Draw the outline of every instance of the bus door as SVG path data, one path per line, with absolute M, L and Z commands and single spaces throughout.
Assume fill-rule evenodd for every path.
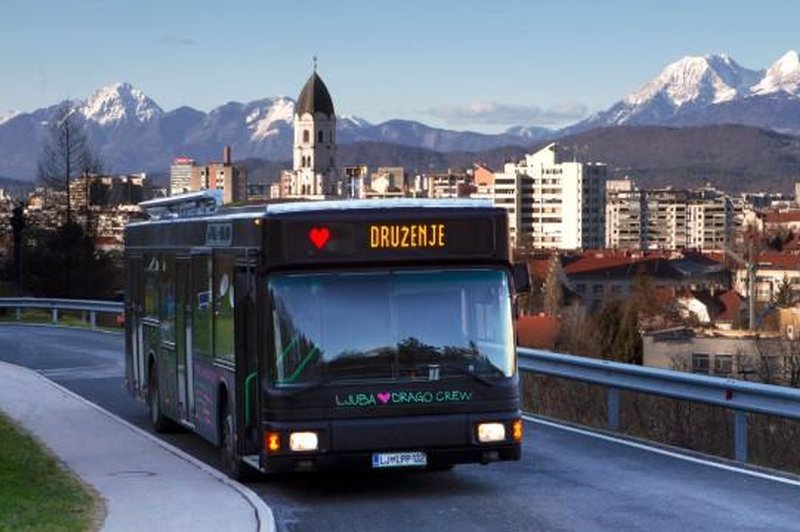
M 127 294 L 125 324 L 126 330 L 129 340 L 126 355 L 126 376 L 129 390 L 135 393 L 146 388 L 147 376 L 145 370 L 145 355 L 143 345 L 143 331 L 142 320 L 144 309 L 144 277 L 143 272 L 144 266 L 142 257 L 131 258 L 128 264 L 127 275 Z
M 259 311 L 256 304 L 256 290 L 254 270 L 253 266 L 237 264 L 235 271 L 234 286 L 235 307 L 234 305 L 236 385 L 237 389 L 242 391 L 237 407 L 240 431 L 239 441 L 243 442 L 239 451 L 242 455 L 254 455 L 259 452 L 260 394 L 258 334 Z
M 176 335 L 175 339 L 178 389 L 179 413 L 181 420 L 193 426 L 194 396 L 192 392 L 192 322 L 192 303 L 191 262 L 189 258 L 179 258 L 176 262 L 177 303 L 176 330 Z
M 190 287 L 191 295 L 188 299 L 191 309 L 187 324 L 187 332 L 188 344 L 186 365 L 187 371 L 187 394 L 192 397 L 193 420 L 196 433 L 215 443 L 217 438 L 216 401 L 216 377 L 213 365 L 213 313 L 214 307 L 213 294 L 212 257 L 210 248 L 194 248 L 191 254 L 191 280 Z

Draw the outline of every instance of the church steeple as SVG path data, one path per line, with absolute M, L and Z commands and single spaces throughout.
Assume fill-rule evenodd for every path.
M 315 70 L 302 89 L 297 102 L 296 113 L 301 116 L 305 113 L 309 113 L 313 115 L 320 113 L 332 118 L 335 114 L 332 99 L 325 84 Z
M 294 118 L 294 130 L 293 170 L 287 193 L 292 196 L 321 198 L 335 193 L 335 183 L 338 176 L 335 163 L 336 153 L 336 116 L 331 96 L 325 84 L 316 72 L 316 57 L 314 63 L 314 70 L 300 92 L 295 109 Z

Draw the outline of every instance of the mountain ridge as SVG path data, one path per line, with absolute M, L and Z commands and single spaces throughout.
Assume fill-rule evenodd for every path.
M 569 134 L 601 127 L 625 125 L 655 125 L 670 126 L 703 125 L 714 123 L 744 124 L 800 135 L 800 59 L 796 51 L 789 50 L 765 70 L 749 70 L 723 54 L 684 57 L 668 65 L 655 77 L 609 107 L 582 121 L 561 130 L 560 135 Z M 780 113 L 773 110 L 776 101 L 781 108 Z M 744 121 L 739 114 L 745 114 L 748 118 Z
M 561 139 L 599 128 L 627 126 L 697 127 L 712 124 L 739 124 L 796 135 L 800 133 L 800 56 L 791 49 L 766 69 L 750 70 L 726 55 L 687 56 L 669 64 L 655 77 L 609 107 L 579 122 L 557 130 L 522 125 L 510 127 L 503 133 L 489 134 L 432 127 L 417 121 L 395 119 L 376 124 L 355 116 L 341 116 L 337 122 L 337 135 L 340 146 L 358 142 L 390 143 L 442 153 L 482 152 L 509 147 L 527 148 L 538 143 Z M 278 161 L 290 159 L 293 140 L 292 116 L 296 102 L 288 97 L 270 97 L 248 102 L 231 101 L 204 112 L 187 106 L 165 111 L 156 102 L 130 83 L 120 82 L 98 89 L 85 100 L 74 100 L 92 145 L 106 164 L 107 171 L 118 173 L 164 170 L 175 156 L 187 156 L 201 161 L 219 159 L 223 145 L 232 145 L 235 159 L 260 158 Z M 10 112 L 0 116 L 0 174 L 33 181 L 36 176 L 36 162 L 49 133 L 46 125 L 54 119 L 59 104 L 27 112 Z M 383 154 L 397 153 L 396 149 L 380 148 Z

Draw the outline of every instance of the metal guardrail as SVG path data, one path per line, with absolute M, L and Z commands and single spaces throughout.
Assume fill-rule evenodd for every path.
M 619 430 L 619 390 L 627 390 L 715 405 L 731 409 L 735 414 L 734 437 L 735 459 L 742 462 L 747 462 L 747 412 L 764 414 L 800 420 L 800 389 L 714 377 L 588 358 L 533 349 L 518 348 L 519 369 L 526 371 L 607 386 L 608 429 L 615 431 Z
M 23 309 L 46 309 L 51 311 L 51 321 L 54 325 L 58 322 L 60 310 L 88 312 L 91 329 L 96 329 L 96 321 L 97 313 L 106 313 L 121 314 L 124 310 L 124 303 L 115 301 L 62 299 L 56 298 L 5 297 L 0 299 L 0 308 L 12 308 L 16 310 L 16 319 L 21 320 Z
M 736 461 L 747 462 L 747 425 L 746 412 L 764 414 L 800 420 L 800 389 L 714 377 L 640 366 L 533 349 L 518 348 L 519 369 L 526 371 L 606 386 L 607 396 L 608 429 L 619 431 L 619 390 L 627 390 L 715 405 L 733 410 L 735 414 L 734 441 Z M 115 301 L 52 299 L 22 297 L 14 298 L 0 298 L 0 308 L 15 308 L 19 320 L 23 309 L 50 309 L 53 324 L 58 322 L 59 310 L 82 311 L 89 312 L 91 328 L 96 328 L 96 313 L 121 314 L 124 310 L 124 303 Z

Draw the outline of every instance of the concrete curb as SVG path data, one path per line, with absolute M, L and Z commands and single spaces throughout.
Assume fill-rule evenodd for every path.
M 90 407 L 132 431 L 148 439 L 170 453 L 213 477 L 218 481 L 232 488 L 242 496 L 252 508 L 257 522 L 259 532 L 275 532 L 276 526 L 273 513 L 271 509 L 256 493 L 246 486 L 230 478 L 223 473 L 176 447 L 119 417 L 105 409 L 55 382 L 28 368 L 0 361 L 0 365 L 7 365 L 28 372 L 48 385 Z

